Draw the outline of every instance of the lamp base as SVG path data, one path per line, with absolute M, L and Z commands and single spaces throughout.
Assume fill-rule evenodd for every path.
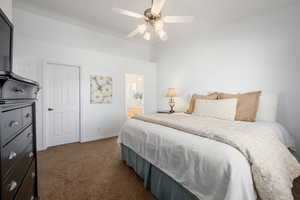
M 169 113 L 174 113 L 175 111 L 174 110 L 174 106 L 171 106 L 170 104 L 170 109 Z
M 169 104 L 170 108 L 170 113 L 174 113 L 175 111 L 174 112 L 175 103 L 174 99 L 171 97 L 168 104 Z

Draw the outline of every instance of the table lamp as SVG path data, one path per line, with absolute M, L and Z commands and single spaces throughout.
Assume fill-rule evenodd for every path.
M 174 97 L 176 97 L 176 93 L 175 88 L 169 88 L 167 92 L 166 97 L 170 97 L 170 99 L 168 103 L 170 107 L 170 113 L 174 113 L 175 112 L 174 110 L 175 104 Z

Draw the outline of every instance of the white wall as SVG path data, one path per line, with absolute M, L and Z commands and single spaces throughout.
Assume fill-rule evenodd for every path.
M 159 107 L 164 108 L 166 100 L 162 96 L 168 87 L 174 87 L 180 90 L 181 94 L 185 94 L 189 91 L 227 91 L 231 92 L 259 90 L 276 92 L 280 94 L 278 120 L 288 128 L 297 138 L 297 146 L 299 154 L 300 152 L 300 125 L 299 121 L 300 103 L 300 5 L 299 3 L 290 7 L 268 13 L 263 16 L 258 16 L 242 20 L 235 24 L 229 25 L 217 30 L 213 34 L 209 34 L 205 36 L 195 30 L 195 34 L 184 37 L 175 42 L 169 41 L 168 43 L 159 45 L 155 48 L 157 53 L 155 56 L 158 62 L 158 95 Z M 202 24 L 194 24 L 189 28 L 200 26 Z
M 125 73 L 134 73 L 144 75 L 145 79 L 145 108 L 146 112 L 154 112 L 156 109 L 156 64 L 147 61 L 147 47 L 137 46 L 126 41 L 119 39 L 101 35 L 79 27 L 29 13 L 25 11 L 16 9 L 14 12 L 14 20 L 15 26 L 14 71 L 19 74 L 38 81 L 42 83 L 42 65 L 46 60 L 68 64 L 77 65 L 82 67 L 82 84 L 83 110 L 81 114 L 83 124 L 82 129 L 82 141 L 88 141 L 113 136 L 117 134 L 126 117 L 125 108 Z M 89 87 L 89 75 L 108 75 L 113 77 L 113 104 L 89 104 L 89 98 L 90 94 Z M 42 149 L 44 146 L 42 138 L 42 90 L 38 104 L 37 112 L 38 148 Z M 119 54 L 128 57 L 120 57 Z
M 12 0 L 0 0 L 0 7 L 4 12 L 11 21 L 12 19 Z
M 147 43 L 143 43 L 128 39 L 126 37 L 120 38 L 107 34 L 100 33 L 101 28 L 95 32 L 96 28 L 92 29 L 85 28 L 85 27 L 69 23 L 66 23 L 64 18 L 60 21 L 57 20 L 58 16 L 53 14 L 53 18 L 48 17 L 45 12 L 45 16 L 39 15 L 33 12 L 18 8 L 14 8 L 13 10 L 15 29 L 17 34 L 25 35 L 36 40 L 45 41 L 49 43 L 55 43 L 73 48 L 77 48 L 98 51 L 108 53 L 108 54 L 145 60 L 150 60 L 151 52 L 151 47 Z

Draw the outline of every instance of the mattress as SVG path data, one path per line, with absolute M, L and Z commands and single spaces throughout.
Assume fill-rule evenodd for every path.
M 252 179 L 251 170 L 248 162 L 242 154 L 237 150 L 229 145 L 205 138 L 201 137 L 163 126 L 132 119 L 127 121 L 123 127 L 118 138 L 118 142 L 130 148 L 143 158 L 158 168 L 176 181 L 193 194 L 200 199 L 211 200 L 230 200 L 235 199 L 252 200 L 256 200 L 257 198 Z M 293 142 L 292 138 L 280 129 L 277 123 L 272 123 L 258 122 L 256 126 L 266 126 L 273 130 L 272 134 L 276 135 L 286 146 L 293 147 Z

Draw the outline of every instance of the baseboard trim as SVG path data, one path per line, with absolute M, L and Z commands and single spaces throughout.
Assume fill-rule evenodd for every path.
M 84 138 L 80 141 L 82 143 L 94 141 L 99 140 L 112 138 L 118 136 L 118 133 L 113 133 L 115 134 L 105 135 L 99 135 L 91 136 Z
M 78 142 L 83 143 L 90 142 L 100 140 L 113 138 L 118 136 L 119 134 L 117 133 L 113 133 L 115 134 L 105 135 L 100 135 L 90 136 L 83 139 Z M 37 149 L 38 152 L 40 152 L 44 151 L 48 149 L 48 147 L 44 146 L 38 146 Z M 62 145 L 64 145 L 63 143 Z
M 39 146 L 41 147 L 37 147 L 37 151 L 39 152 L 47 150 L 47 147 L 43 146 Z

